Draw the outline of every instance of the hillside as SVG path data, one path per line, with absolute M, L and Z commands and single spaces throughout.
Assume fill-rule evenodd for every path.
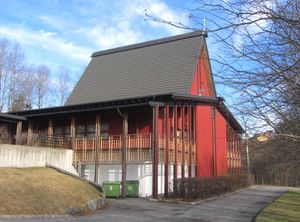
M 47 168 L 0 168 L 0 215 L 11 214 L 59 214 L 64 213 L 67 208 L 84 208 L 89 200 L 101 198 L 101 193 L 96 188 L 85 182 L 67 175 L 60 173 L 55 170 Z

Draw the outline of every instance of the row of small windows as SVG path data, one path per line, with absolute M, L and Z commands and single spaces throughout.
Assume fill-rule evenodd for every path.
M 80 138 L 84 137 L 91 138 L 95 137 L 95 133 L 96 129 L 95 128 L 95 124 L 89 124 L 85 125 L 81 124 L 78 124 L 76 127 L 76 137 Z M 62 126 L 60 127 L 54 127 L 54 136 L 59 137 L 63 137 L 70 136 L 71 134 L 71 127 L 69 126 Z M 108 138 L 109 134 L 109 124 L 107 123 L 101 125 L 101 129 L 100 133 L 102 138 Z

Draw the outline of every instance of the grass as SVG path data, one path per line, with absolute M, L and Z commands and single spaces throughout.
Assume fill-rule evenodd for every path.
M 55 170 L 48 168 L 0 168 L 0 214 L 8 215 L 29 214 L 63 214 L 67 208 L 81 208 L 85 207 L 87 202 L 92 199 L 97 199 L 101 198 L 101 193 L 96 188 L 85 182 L 70 176 L 60 173 Z
M 286 221 L 284 222 L 300 221 L 300 192 L 292 191 L 288 191 L 288 192 L 284 194 L 273 203 L 271 204 L 261 212 L 256 221 L 259 222 L 277 222 Z

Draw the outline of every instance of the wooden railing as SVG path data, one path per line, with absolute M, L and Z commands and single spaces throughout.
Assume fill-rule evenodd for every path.
M 228 167 L 235 168 L 240 168 L 241 166 L 241 152 L 235 151 L 228 151 L 227 154 L 227 161 Z
M 37 140 L 33 140 L 31 145 L 33 145 L 41 147 L 47 147 L 63 149 L 72 149 L 72 139 L 69 137 L 64 137 L 46 136 L 39 136 Z
M 110 136 L 107 138 L 101 138 L 97 141 L 93 138 L 77 138 L 73 140 L 74 162 L 95 162 L 96 152 L 96 146 L 98 149 L 98 161 L 101 163 L 121 163 L 122 153 L 122 136 L 118 135 L 114 136 Z M 127 136 L 126 159 L 127 163 L 136 163 L 148 161 L 153 161 L 152 138 L 152 134 L 131 134 Z M 191 141 L 185 141 L 185 150 L 184 155 L 185 163 L 190 163 L 190 157 L 192 157 L 192 164 L 195 164 L 195 143 Z M 166 145 L 167 139 L 163 136 L 159 136 L 158 141 L 158 162 L 165 162 L 166 158 Z M 170 136 L 169 141 L 169 164 L 175 163 L 175 145 L 174 138 Z M 182 163 L 182 142 L 178 138 L 177 143 L 177 163 Z
M 113 136 L 109 136 L 108 138 L 100 138 L 97 145 L 95 138 L 78 138 L 74 139 L 74 162 L 94 162 L 96 155 L 96 146 L 98 149 L 98 161 L 104 163 L 120 163 L 122 156 L 122 136 L 118 135 Z M 151 134 L 131 134 L 127 137 L 126 160 L 128 162 L 143 162 L 152 160 Z

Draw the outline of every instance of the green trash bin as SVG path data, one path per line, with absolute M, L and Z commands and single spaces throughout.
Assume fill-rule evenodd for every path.
M 104 183 L 103 181 L 103 186 L 104 192 L 106 197 L 112 197 L 119 198 L 121 194 L 121 188 L 120 190 L 121 184 L 120 182 L 105 181 Z
M 129 197 L 138 197 L 139 191 L 139 181 L 126 181 L 126 196 Z

